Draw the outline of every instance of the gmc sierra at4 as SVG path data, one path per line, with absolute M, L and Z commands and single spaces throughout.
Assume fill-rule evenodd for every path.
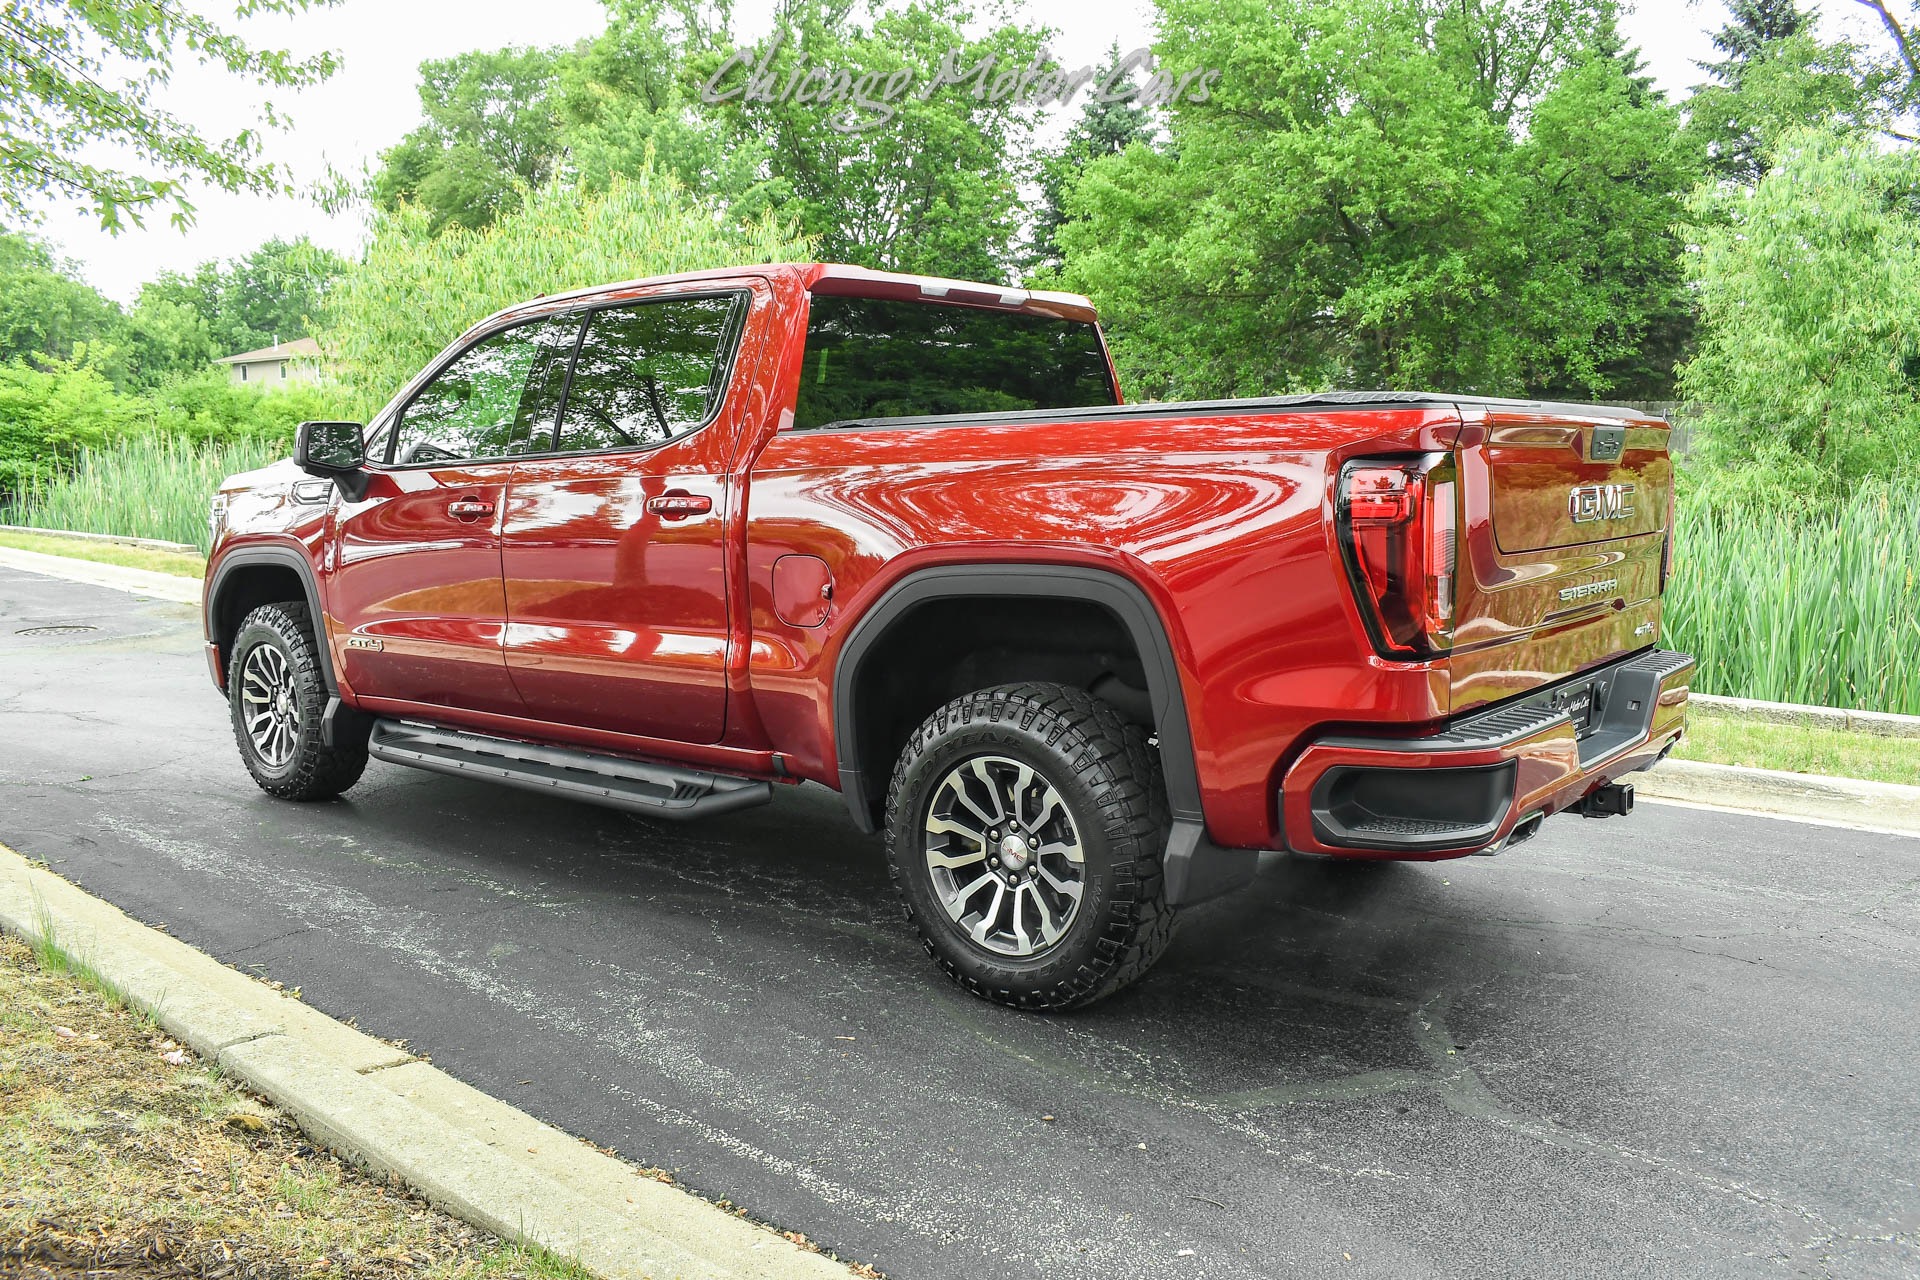
M 1673 525 L 1668 425 L 1631 410 L 1400 392 L 1126 405 L 1087 298 L 807 263 L 718 270 L 547 296 L 486 318 L 431 363 L 369 423 L 303 423 L 291 461 L 227 480 L 216 499 L 204 611 L 208 659 L 246 765 L 263 790 L 291 801 L 331 798 L 355 783 L 370 757 L 676 819 L 728 813 L 804 780 L 840 790 L 859 829 L 881 834 L 911 922 L 949 976 L 981 997 L 1029 1009 L 1080 1006 L 1137 979 L 1167 946 L 1178 909 L 1247 883 L 1262 849 L 1369 860 L 1445 859 L 1512 848 L 1554 814 L 1615 815 L 1631 810 L 1630 775 L 1659 761 L 1681 737 L 1693 660 L 1658 647 Z

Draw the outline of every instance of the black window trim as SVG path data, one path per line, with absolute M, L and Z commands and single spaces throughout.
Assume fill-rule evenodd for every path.
M 667 291 L 647 298 L 596 301 L 505 322 L 480 333 L 436 364 L 405 401 L 369 429 L 369 435 L 386 430 L 385 457 L 377 462 L 369 460 L 368 467 L 385 472 L 427 470 L 565 458 L 647 453 L 691 438 L 712 426 L 725 410 L 728 389 L 734 380 L 754 293 L 750 284 L 688 291 Z M 707 417 L 695 427 L 649 445 L 622 445 L 596 450 L 562 450 L 557 447 L 560 426 L 572 387 L 575 364 L 592 316 L 598 312 L 649 305 L 662 302 L 730 297 L 737 303 L 721 340 L 732 344 L 723 362 L 724 375 L 717 379 L 722 393 L 715 397 Z M 393 460 L 406 413 L 418 397 L 467 352 L 502 332 L 561 319 L 579 321 L 562 389 L 549 430 L 549 450 L 407 463 Z

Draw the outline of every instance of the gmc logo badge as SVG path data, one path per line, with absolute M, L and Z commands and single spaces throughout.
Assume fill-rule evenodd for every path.
M 1633 498 L 1636 486 L 1629 484 L 1607 484 L 1577 487 L 1571 490 L 1569 500 L 1569 515 L 1575 524 L 1585 524 L 1626 519 L 1634 516 Z

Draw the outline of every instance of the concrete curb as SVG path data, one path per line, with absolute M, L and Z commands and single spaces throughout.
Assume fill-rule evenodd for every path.
M 202 554 L 198 545 L 147 538 L 6 524 L 0 524 L 0 532 L 17 533 L 43 537 L 109 544 L 198 556 Z
M 1640 796 L 1722 808 L 1733 808 L 1855 826 L 1920 835 L 1920 786 L 1910 786 L 1669 759 L 1650 771 L 1630 778 Z
M 1920 717 L 1798 704 L 1775 703 L 1694 693 L 1689 698 L 1690 711 L 1708 717 L 1854 732 L 1887 737 L 1920 738 Z
M 0 927 L 33 943 L 49 935 L 184 1044 L 287 1112 L 316 1141 L 363 1166 L 397 1176 L 446 1211 L 504 1237 L 534 1242 L 613 1280 L 845 1280 L 851 1269 L 636 1169 L 447 1075 L 411 1054 L 347 1026 L 118 911 L 0 844 Z
M 200 604 L 203 584 L 200 580 L 151 571 L 0 546 L 0 566 L 125 591 L 136 595 L 196 606 Z

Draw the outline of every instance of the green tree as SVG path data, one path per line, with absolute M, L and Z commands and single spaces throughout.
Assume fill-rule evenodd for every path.
M 296 89 L 327 79 L 338 63 L 331 52 L 300 60 L 284 51 L 260 48 L 187 5 L 96 0 L 13 0 L 0 6 L 0 217 L 30 219 L 37 200 L 46 195 L 90 207 L 109 231 L 140 223 L 148 209 L 165 205 L 179 226 L 192 221 L 188 181 L 201 181 L 229 191 L 285 189 L 283 169 L 263 159 L 259 126 L 250 125 L 225 138 L 214 137 L 158 105 L 157 94 L 172 76 L 183 49 L 195 60 L 270 88 Z M 238 0 L 238 15 L 296 15 L 334 0 Z M 266 127 L 281 127 L 283 119 L 270 103 L 261 112 Z
M 730 45 L 728 14 L 692 0 L 607 0 L 609 23 L 603 34 L 559 59 L 557 69 L 559 126 L 569 166 L 589 190 L 604 190 L 612 177 L 645 169 L 672 174 L 684 186 L 719 202 L 737 217 L 754 218 L 770 210 L 791 193 L 785 183 L 767 171 L 762 153 L 734 135 L 725 117 L 699 101 L 698 65 L 711 65 Z
M 1752 189 L 1705 188 L 1694 203 L 1698 249 L 1691 269 L 1703 312 L 1699 352 L 1680 374 L 1684 392 L 1707 409 L 1697 428 L 1702 461 L 1721 484 L 1762 492 L 1771 504 L 1813 506 L 1846 495 L 1865 477 L 1920 474 L 1920 153 L 1885 150 L 1866 137 L 1805 129 L 1781 140 L 1771 169 Z
M 1057 270 L 1064 262 L 1057 235 L 1068 216 L 1066 202 L 1068 190 L 1086 165 L 1097 159 L 1120 154 L 1135 142 L 1149 143 L 1155 134 L 1151 113 L 1133 98 L 1112 97 L 1091 93 L 1079 117 L 1059 146 L 1038 158 L 1037 178 L 1040 194 L 1025 265 L 1028 272 Z M 1096 83 L 1104 83 L 1120 69 L 1123 55 L 1115 41 L 1098 72 Z
M 1705 147 L 1712 176 L 1751 185 L 1766 171 L 1774 142 L 1788 132 L 1811 126 L 1835 125 L 1845 128 L 1883 129 L 1889 126 L 1898 92 L 1893 74 L 1854 45 L 1844 41 L 1824 43 L 1803 32 L 1765 41 L 1737 62 L 1725 64 L 1729 83 L 1702 85 L 1688 102 L 1688 129 Z
M 1412 387 L 1437 384 L 1464 391 L 1606 393 L 1630 373 L 1649 332 L 1680 304 L 1671 225 L 1699 174 L 1696 153 L 1678 136 L 1674 110 L 1647 93 L 1621 58 L 1585 43 L 1613 12 L 1611 4 L 1561 0 L 1411 5 L 1390 0 L 1163 0 L 1157 51 L 1174 71 L 1211 66 L 1223 72 L 1209 101 L 1179 103 L 1168 116 L 1168 144 L 1091 162 L 1070 195 L 1062 281 L 1093 295 L 1113 324 L 1117 360 L 1136 393 L 1159 395 L 1255 394 L 1338 385 Z
M 348 266 L 345 258 L 302 237 L 291 242 L 275 237 L 242 258 L 204 262 L 190 274 L 165 273 L 142 288 L 139 307 L 167 304 L 189 308 L 204 320 L 211 349 L 209 358 L 247 351 L 313 334 L 319 322 L 329 287 Z
M 511 48 L 473 52 L 421 63 L 419 95 L 426 121 L 381 156 L 383 167 L 372 179 L 372 194 L 380 207 L 390 210 L 403 200 L 416 203 L 429 212 L 435 231 L 451 225 L 475 230 L 516 207 L 524 192 L 552 175 L 561 150 L 557 116 L 551 102 L 557 88 L 555 50 Z
M 1712 36 L 1712 44 L 1725 56 L 1719 61 L 1698 64 L 1720 83 L 1738 89 L 1747 66 L 1763 57 L 1772 43 L 1803 34 L 1812 34 L 1816 16 L 1794 0 L 1726 0 L 1731 20 Z
M 805 259 L 811 246 L 770 217 L 746 224 L 723 217 L 710 202 L 687 193 L 673 178 L 644 169 L 629 177 L 613 177 L 603 193 L 589 194 L 556 179 L 529 193 L 519 207 L 482 230 L 450 228 L 436 236 L 428 213 L 411 204 L 377 215 L 365 258 L 343 276 L 328 299 L 329 326 L 319 337 L 331 363 L 342 374 L 364 413 L 379 406 L 463 330 L 502 306 L 561 291 L 619 280 L 748 262 Z
M 28 360 L 43 362 L 71 359 L 79 345 L 111 340 L 119 331 L 122 319 L 119 308 L 80 277 L 78 264 L 54 257 L 42 242 L 28 235 L 0 233 L 0 363 Z
M 126 315 L 122 333 L 125 384 L 149 389 L 203 370 L 221 353 L 210 336 L 207 320 L 192 306 L 144 293 Z
M 747 101 L 738 93 L 717 107 L 730 146 L 746 148 L 761 181 L 774 184 L 823 257 L 874 267 L 989 280 L 1010 279 L 1022 217 L 1018 188 L 1036 114 L 1035 107 L 974 92 L 973 80 L 928 94 L 921 91 L 951 53 L 953 69 L 966 74 L 991 57 L 990 76 L 1030 65 L 1047 33 L 1007 19 L 987 26 L 960 0 L 918 0 L 911 4 L 861 0 L 783 0 L 775 33 L 745 49 L 748 58 L 716 86 L 718 93 L 743 87 L 753 68 L 766 65 L 781 86 L 805 68 L 881 76 L 910 72 L 918 78 L 889 120 L 861 129 L 848 124 L 879 121 L 881 113 L 850 108 L 846 101 Z M 693 60 L 691 69 L 704 85 L 723 69 L 725 55 L 717 47 Z

